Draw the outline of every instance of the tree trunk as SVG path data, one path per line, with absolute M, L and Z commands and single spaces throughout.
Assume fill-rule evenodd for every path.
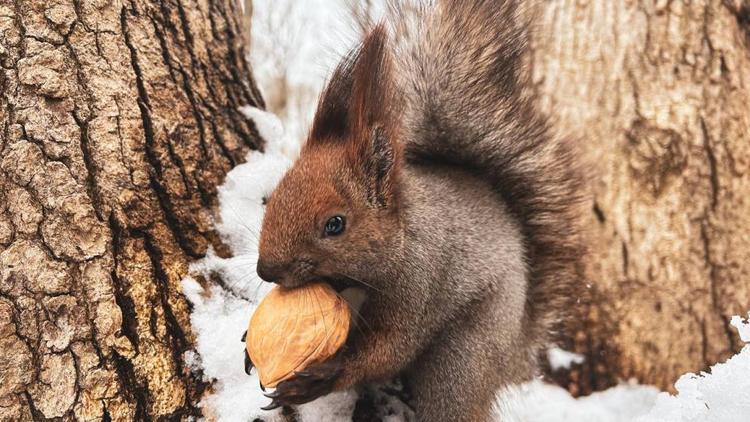
M 244 59 L 239 6 L 235 0 L 188 2 L 181 0 L 82 1 L 78 0 L 17 0 L 0 4 L 0 286 L 0 420 L 61 418 L 138 420 L 197 415 L 196 403 L 207 385 L 184 364 L 183 353 L 191 347 L 188 304 L 182 296 L 180 283 L 191 259 L 203 256 L 210 245 L 221 248 L 211 223 L 216 189 L 226 172 L 252 148 L 262 147 L 256 130 L 236 110 L 244 104 L 263 106 Z
M 586 355 L 586 363 L 568 375 L 567 381 L 573 393 L 606 387 L 620 379 L 636 378 L 640 381 L 668 389 L 681 373 L 700 370 L 738 351 L 742 343 L 728 324 L 730 316 L 750 310 L 750 37 L 750 0 L 655 1 L 553 0 L 542 5 L 533 61 L 536 88 L 543 98 L 543 108 L 551 114 L 563 133 L 577 138 L 586 157 L 592 194 L 588 218 L 590 252 L 584 258 L 584 271 L 590 287 L 590 302 L 574 329 L 569 347 Z

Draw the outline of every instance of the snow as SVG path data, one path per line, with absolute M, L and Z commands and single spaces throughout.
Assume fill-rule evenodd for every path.
M 711 373 L 694 374 L 690 373 L 682 376 L 675 384 L 678 394 L 674 396 L 662 392 L 656 399 L 655 405 L 647 415 L 636 420 L 636 422 L 670 422 L 674 421 L 691 422 L 715 421 L 730 422 L 747 422 L 750 418 L 750 347 L 745 346 L 741 352 L 733 357 L 725 363 L 714 365 L 711 369 Z
M 547 355 L 550 366 L 553 371 L 563 369 L 569 369 L 574 364 L 580 364 L 584 362 L 584 356 L 564 350 L 558 347 L 552 346 L 547 350 Z
M 682 375 L 675 384 L 677 395 L 660 392 L 654 387 L 631 384 L 625 384 L 585 397 L 575 399 L 562 388 L 546 384 L 538 380 L 520 386 L 507 389 L 499 395 L 499 413 L 504 421 L 565 422 L 605 421 L 664 422 L 750 422 L 750 345 L 746 345 L 739 353 L 725 362 L 712 366 L 709 373 L 689 374 Z M 747 322 L 738 316 L 732 317 L 731 324 L 739 331 L 742 341 L 750 343 L 750 312 Z M 579 363 L 568 359 L 572 354 L 558 349 L 550 354 L 550 364 L 554 367 L 553 359 L 560 364 Z
M 645 416 L 635 422 L 670 422 L 674 421 L 695 422 L 701 421 L 742 422 L 750 421 L 750 345 L 746 344 L 740 352 L 725 363 L 712 366 L 710 373 L 702 372 L 698 374 L 689 373 L 681 376 L 675 384 L 678 393 L 675 397 L 664 392 L 658 396 L 654 408 Z M 750 321 L 744 322 L 738 315 L 731 319 L 731 324 L 739 331 L 742 341 L 750 343 Z
M 740 316 L 733 316 L 730 321 L 730 324 L 738 330 L 741 340 L 746 343 L 750 343 L 750 313 L 749 311 L 747 320 L 743 320 Z
M 355 391 L 346 391 L 344 392 L 336 392 L 320 398 L 314 402 L 300 406 L 297 412 L 299 421 L 311 421 L 350 422 L 357 398 Z
M 232 294 L 217 286 L 212 286 L 206 291 L 192 278 L 183 280 L 183 291 L 194 306 L 191 318 L 192 327 L 197 336 L 196 348 L 199 359 L 192 358 L 193 366 L 199 366 L 203 371 L 204 380 L 214 381 L 215 392 L 204 399 L 200 404 L 206 415 L 214 415 L 217 420 L 230 421 L 251 420 L 256 417 L 266 418 L 272 412 L 264 412 L 259 409 L 270 401 L 260 394 L 259 381 L 256 374 L 249 376 L 243 371 L 243 346 L 240 339 L 245 329 L 252 306 L 252 302 Z
M 745 346 L 741 352 L 726 362 L 711 366 L 711 373 L 685 374 L 675 384 L 677 395 L 661 392 L 654 387 L 627 383 L 586 397 L 574 398 L 565 390 L 538 380 L 519 386 L 510 388 L 498 395 L 498 406 L 499 420 L 515 422 L 527 421 L 540 422 L 596 422 L 600 421 L 619 422 L 750 422 L 750 346 Z
M 623 384 L 599 393 L 576 399 L 562 388 L 536 380 L 522 385 L 509 388 L 499 394 L 498 401 L 498 414 L 502 416 L 499 420 L 510 422 L 620 422 L 633 421 L 636 417 L 646 414 L 652 406 L 658 393 L 657 388 L 632 384 Z

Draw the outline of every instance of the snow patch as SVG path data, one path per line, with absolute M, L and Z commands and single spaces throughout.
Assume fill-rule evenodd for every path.
M 300 143 L 289 136 L 285 136 L 284 129 L 281 120 L 274 114 L 252 106 L 243 106 L 238 109 L 246 118 L 255 123 L 257 129 L 260 136 L 267 141 L 265 148 L 265 152 L 273 154 L 277 154 L 289 158 L 296 158 L 299 152 Z
M 307 421 L 311 422 L 316 421 L 345 422 L 350 422 L 353 414 L 357 398 L 357 394 L 353 391 L 346 391 L 342 392 L 335 392 L 326 396 L 321 397 L 313 402 L 302 405 L 297 408 L 298 419 L 302 421 Z
M 199 362 L 202 368 L 204 380 L 214 382 L 214 393 L 204 398 L 200 403 L 205 415 L 211 419 L 232 421 L 247 420 L 258 417 L 266 419 L 274 413 L 259 410 L 270 402 L 260 392 L 257 374 L 249 376 L 243 371 L 243 344 L 239 341 L 246 326 L 252 307 L 252 302 L 238 297 L 215 285 L 205 289 L 193 278 L 186 278 L 183 282 L 183 291 L 193 306 L 191 317 L 191 323 L 196 336 L 196 350 L 200 357 Z
M 748 312 L 748 318 L 744 320 L 739 316 L 733 316 L 730 321 L 730 324 L 738 330 L 741 340 L 746 343 L 750 343 L 750 312 Z
M 278 416 L 279 410 L 268 412 L 259 409 L 271 401 L 262 395 L 256 372 L 249 376 L 244 372 L 244 345 L 240 340 L 250 317 L 258 302 L 272 287 L 258 279 L 255 272 L 258 239 L 264 211 L 264 202 L 291 163 L 295 149 L 289 147 L 289 141 L 284 139 L 281 124 L 275 116 L 253 107 L 242 107 L 242 113 L 253 120 L 261 136 L 266 142 L 266 154 L 255 151 L 249 153 L 244 164 L 237 166 L 227 174 L 224 184 L 218 188 L 220 222 L 215 227 L 234 255 L 229 258 L 221 258 L 210 250 L 206 257 L 191 266 L 191 272 L 209 279 L 213 274 L 222 281 L 221 285 L 201 286 L 192 276 L 183 280 L 183 292 L 192 304 L 191 324 L 196 335 L 196 352 L 185 356 L 188 362 L 201 368 L 205 380 L 214 382 L 214 392 L 200 403 L 206 414 L 219 420 L 251 420 L 255 418 L 272 419 Z
M 547 349 L 547 356 L 551 369 L 554 371 L 562 369 L 569 369 L 574 364 L 579 364 L 583 363 L 585 359 L 583 355 L 567 351 L 558 347 L 554 346 Z
M 713 365 L 709 372 L 697 374 L 688 373 L 679 378 L 675 385 L 677 395 L 660 392 L 654 387 L 632 384 L 621 385 L 592 395 L 575 399 L 564 389 L 537 381 L 507 389 L 498 396 L 498 420 L 507 421 L 562 422 L 595 421 L 671 422 L 750 422 L 750 345 L 746 345 L 739 353 L 726 362 Z M 738 330 L 743 341 L 747 342 L 750 336 L 750 318 L 744 322 L 738 315 L 730 321 Z M 550 363 L 569 363 L 564 353 L 555 357 L 550 356 Z
M 567 391 L 560 387 L 536 380 L 529 383 L 508 388 L 499 394 L 497 409 L 499 414 L 498 421 L 509 422 L 602 422 L 620 422 L 633 421 L 636 417 L 646 414 L 652 406 L 659 391 L 653 387 L 630 384 L 620 385 L 599 393 L 577 399 L 572 397 Z
M 667 393 L 660 393 L 652 410 L 645 416 L 636 420 L 636 422 L 744 422 L 750 421 L 750 346 L 745 346 L 739 353 L 724 363 L 718 364 L 711 367 L 710 373 L 702 372 L 698 374 L 689 373 L 681 376 L 675 384 L 678 394 L 673 396 Z

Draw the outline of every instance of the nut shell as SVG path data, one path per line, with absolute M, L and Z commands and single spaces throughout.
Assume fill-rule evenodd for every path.
M 271 290 L 260 303 L 250 319 L 246 340 L 247 352 L 258 371 L 261 384 L 265 387 L 273 387 L 314 363 L 323 362 L 335 354 L 345 342 L 349 331 L 350 315 L 348 304 L 327 284 L 317 283 L 293 289 L 288 289 L 278 286 Z

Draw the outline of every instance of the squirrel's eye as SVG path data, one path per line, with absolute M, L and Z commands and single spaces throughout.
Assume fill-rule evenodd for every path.
M 345 226 L 345 222 L 344 217 L 340 216 L 334 216 L 329 219 L 326 223 L 324 229 L 325 234 L 329 236 L 333 236 L 341 234 L 344 230 Z

